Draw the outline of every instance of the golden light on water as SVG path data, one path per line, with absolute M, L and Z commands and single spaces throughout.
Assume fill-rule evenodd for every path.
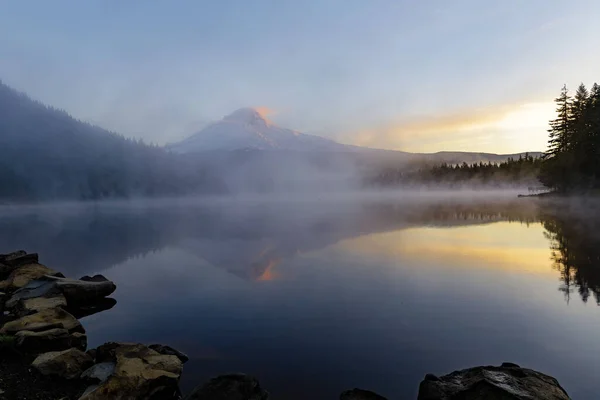
M 440 266 L 456 268 L 499 268 L 506 271 L 542 274 L 556 274 L 550 267 L 550 253 L 548 239 L 543 236 L 544 228 L 539 224 L 530 224 L 529 227 L 521 223 L 499 222 L 486 225 L 478 225 L 455 227 L 416 227 L 393 232 L 372 234 L 340 242 L 338 246 L 346 251 L 374 257 L 396 258 L 417 264 L 421 263 L 426 264 L 433 262 Z

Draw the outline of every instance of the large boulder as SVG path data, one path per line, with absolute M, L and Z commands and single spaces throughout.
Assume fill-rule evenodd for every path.
M 178 384 L 183 365 L 179 358 L 173 355 L 162 355 L 142 344 L 128 343 L 108 343 L 96 349 L 96 361 L 100 363 L 110 362 L 115 363 L 114 371 L 110 377 L 96 387 L 89 390 L 79 400 L 97 400 L 112 399 L 119 400 L 143 398 L 152 399 L 177 398 L 179 391 Z
M 344 391 L 340 396 L 340 400 L 387 400 L 386 398 L 379 395 L 371 391 L 355 388 L 355 389 Z
M 28 331 L 20 331 L 15 334 L 16 342 L 16 347 L 23 352 L 38 354 L 48 352 L 59 351 L 66 350 L 70 348 L 74 348 L 85 351 L 87 346 L 87 335 L 78 332 L 70 333 L 67 329 L 56 328 L 38 332 Z
M 68 379 L 72 379 L 79 378 L 82 372 L 91 366 L 93 362 L 90 356 L 80 350 L 73 348 L 58 352 L 50 352 L 41 354 L 33 361 L 32 366 L 44 375 L 56 375 Z
M 30 281 L 42 278 L 43 277 L 48 276 L 63 275 L 41 264 L 31 263 L 15 269 L 4 281 L 0 281 L 0 290 L 4 290 L 11 292 L 27 285 Z
M 488 366 L 477 367 L 454 372 L 448 375 L 437 377 L 431 374 L 426 375 L 419 388 L 418 400 L 477 400 L 481 399 L 492 400 L 570 400 L 569 396 L 555 378 L 530 369 L 522 368 L 515 364 L 509 363 L 504 363 L 500 367 Z
M 269 399 L 269 393 L 262 388 L 256 378 L 243 374 L 229 374 L 213 378 L 204 384 L 197 387 L 189 394 L 185 398 L 185 400 L 265 400 Z
M 34 314 L 28 315 L 6 323 L 0 330 L 0 334 L 15 334 L 20 331 L 42 331 L 57 328 L 65 329 L 70 332 L 76 332 L 85 333 L 84 329 L 76 318 L 61 308 L 55 308 L 51 309 L 46 309 Z

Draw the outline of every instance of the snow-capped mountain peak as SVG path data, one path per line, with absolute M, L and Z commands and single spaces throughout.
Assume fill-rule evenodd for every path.
M 347 150 L 347 146 L 325 138 L 306 134 L 280 127 L 270 121 L 260 109 L 248 107 L 239 109 L 226 116 L 221 120 L 211 124 L 184 140 L 168 146 L 171 150 L 180 153 L 189 153 L 214 150 L 234 150 L 243 149 L 317 151 Z

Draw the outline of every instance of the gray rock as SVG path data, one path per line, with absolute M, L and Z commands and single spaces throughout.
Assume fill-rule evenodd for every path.
M 13 293 L 11 297 L 6 303 L 6 307 L 10 309 L 16 307 L 19 301 L 33 298 L 44 297 L 52 297 L 61 294 L 53 281 L 49 281 L 45 279 L 37 279 L 29 282 L 24 286 Z
M 201 385 L 196 388 L 189 394 L 185 398 L 185 400 L 269 400 L 269 393 L 262 389 L 257 379 L 244 374 L 229 374 L 216 377 Z
M 45 278 L 54 281 L 56 286 L 63 294 L 66 298 L 69 306 L 76 307 L 83 304 L 88 304 L 96 302 L 110 295 L 116 290 L 116 285 L 111 281 L 87 281 L 53 277 L 54 276 L 46 276 Z
M 91 277 L 87 275 L 80 278 L 81 281 L 102 282 L 110 281 L 107 278 L 100 274 L 98 274 Z
M 448 375 L 437 377 L 428 373 L 420 385 L 418 400 L 475 400 L 479 399 L 496 400 L 567 400 L 571 399 L 555 378 L 530 369 L 522 368 L 515 364 L 505 362 L 501 367 L 487 366 L 477 367 L 454 372 Z
M 355 388 L 355 389 L 344 391 L 340 396 L 340 400 L 387 400 L 386 398 L 379 395 L 371 391 Z
M 33 361 L 32 366 L 44 375 L 56 375 L 68 379 L 72 379 L 79 378 L 82 372 L 91 366 L 93 362 L 87 354 L 77 349 L 72 348 L 67 350 L 58 352 L 50 352 L 41 354 Z
M 105 381 L 114 373 L 116 365 L 114 362 L 105 362 L 96 364 L 91 367 L 85 371 L 81 374 L 81 378 L 84 379 L 101 383 Z
M 69 333 L 68 330 L 60 328 L 52 329 L 38 332 L 28 331 L 20 331 L 15 334 L 17 348 L 23 352 L 37 354 L 48 352 L 59 351 L 66 350 L 70 348 L 74 348 L 85 351 L 87 344 L 87 336 L 79 332 Z
M 168 355 L 173 355 L 178 357 L 182 363 L 186 363 L 189 359 L 189 357 L 185 354 L 171 347 L 166 345 L 157 344 L 153 344 L 148 346 L 151 349 L 159 353 L 159 354 Z

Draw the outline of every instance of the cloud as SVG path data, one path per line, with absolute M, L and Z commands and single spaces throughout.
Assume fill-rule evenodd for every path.
M 356 145 L 380 148 L 386 148 L 409 151 L 438 151 L 459 149 L 472 151 L 511 152 L 510 148 L 529 147 L 520 151 L 532 150 L 545 148 L 547 122 L 553 117 L 554 105 L 550 102 L 536 102 L 517 105 L 467 110 L 444 115 L 415 117 L 346 135 L 346 140 Z

